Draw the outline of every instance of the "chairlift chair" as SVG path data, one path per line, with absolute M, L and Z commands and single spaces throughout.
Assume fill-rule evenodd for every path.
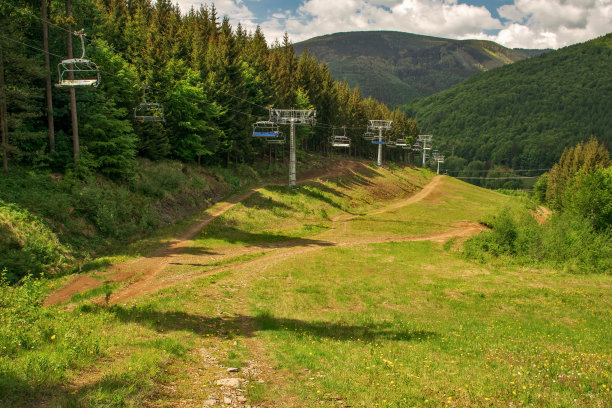
M 346 148 L 350 147 L 350 140 L 348 137 L 344 136 L 333 136 L 332 135 L 331 140 L 332 147 L 346 147 Z
M 62 60 L 58 65 L 58 83 L 54 86 L 71 88 L 84 87 L 97 87 L 101 81 L 101 76 L 98 66 L 90 60 L 85 58 L 85 47 L 84 38 L 85 34 L 83 28 L 79 31 L 75 31 L 74 34 L 80 37 L 82 48 L 82 54 L 80 58 L 74 58 Z
M 408 146 L 406 139 L 401 138 L 396 140 L 396 146 L 399 147 L 406 148 L 404 147 Z
M 135 107 L 134 112 L 134 120 L 141 122 L 161 122 L 165 121 L 164 116 L 164 110 L 163 105 L 158 103 L 146 102 L 146 91 L 149 87 L 145 85 L 143 89 L 142 103 Z
M 276 123 L 269 121 L 257 121 L 253 126 L 253 132 L 252 137 L 274 138 L 278 138 L 280 133 L 278 126 Z
M 387 147 L 390 148 L 396 148 L 397 146 L 396 141 L 392 140 L 389 140 L 386 144 Z
M 415 143 L 412 147 L 412 151 L 414 152 L 418 152 L 418 153 L 422 151 L 422 148 L 420 144 L 419 143 Z

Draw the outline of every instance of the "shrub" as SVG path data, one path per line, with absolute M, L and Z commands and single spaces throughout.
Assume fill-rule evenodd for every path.
M 574 273 L 612 273 L 612 234 L 608 231 L 598 232 L 583 218 L 575 214 L 563 213 L 555 213 L 549 221 L 540 226 L 527 209 L 510 209 L 506 208 L 489 222 L 491 229 L 469 239 L 464 246 L 464 255 L 469 258 L 485 261 L 496 258 L 521 264 L 536 264 L 542 262 L 551 266 L 558 267 Z
M 56 271 L 68 262 L 71 258 L 69 249 L 62 245 L 56 236 L 43 220 L 30 214 L 27 210 L 21 209 L 13 204 L 6 204 L 0 200 L 0 268 L 6 269 L 8 281 L 15 282 L 26 275 L 32 274 L 37 276 L 45 272 L 52 272 Z

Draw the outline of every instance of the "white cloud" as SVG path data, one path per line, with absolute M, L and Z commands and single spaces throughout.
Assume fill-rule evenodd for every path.
M 607 33 L 612 29 L 612 0 L 515 0 L 514 4 L 500 7 L 498 11 L 501 17 L 509 21 L 496 37 L 498 42 L 511 47 L 556 48 L 588 40 Z
M 487 8 L 468 4 L 454 0 L 302 0 L 295 11 L 279 11 L 260 24 L 268 40 L 282 39 L 284 32 L 288 32 L 292 41 L 297 42 L 321 35 L 347 31 L 390 30 L 457 39 L 488 39 L 509 47 L 532 48 L 556 48 L 590 39 L 609 32 L 612 27 L 612 0 L 514 0 L 513 4 L 502 6 L 497 10 L 502 20 L 493 17 Z M 215 0 L 214 4 L 220 15 L 228 15 L 235 26 L 239 21 L 248 31 L 256 28 L 256 17 L 241 0 Z M 183 12 L 193 5 L 210 4 L 212 0 L 178 0 Z
M 254 20 L 255 16 L 241 0 L 177 0 L 182 13 L 187 13 L 192 6 L 196 9 L 203 5 L 210 7 L 213 3 L 217 11 L 220 16 L 228 16 L 231 20 L 236 22 L 240 21 L 244 23 Z

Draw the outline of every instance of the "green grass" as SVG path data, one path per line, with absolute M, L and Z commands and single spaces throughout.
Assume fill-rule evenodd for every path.
M 578 277 L 549 271 L 509 269 L 492 270 L 463 260 L 429 242 L 378 244 L 348 249 L 329 249 L 276 266 L 266 273 L 287 278 L 260 281 L 250 293 L 251 308 L 257 317 L 263 342 L 281 369 L 293 373 L 286 391 L 298 394 L 306 407 L 340 399 L 353 406 L 507 406 L 511 405 L 607 407 L 611 397 L 608 388 L 612 379 L 612 339 L 608 334 L 612 322 L 610 288 L 611 279 L 598 276 Z
M 387 213 L 358 217 L 406 195 L 407 190 L 425 184 L 432 174 L 394 168 L 393 172 L 368 170 L 361 175 L 332 181 L 317 181 L 294 192 L 273 186 L 232 209 L 195 242 L 218 252 L 244 245 L 255 249 L 212 261 L 205 255 L 194 264 L 175 264 L 165 272 L 175 274 L 179 284 L 124 304 L 105 307 L 89 303 L 105 291 L 75 296 L 69 306 L 40 307 L 40 301 L 55 281 L 29 281 L 18 287 L 2 286 L 0 293 L 0 405 L 23 407 L 39 404 L 62 407 L 99 406 L 119 407 L 176 406 L 183 400 L 203 401 L 216 392 L 215 380 L 226 375 L 225 367 L 238 367 L 249 381 L 245 391 L 248 403 L 272 406 L 465 407 L 535 406 L 540 407 L 608 407 L 612 399 L 612 337 L 608 335 L 612 324 L 612 275 L 573 275 L 552 269 L 472 262 L 456 252 L 457 243 L 391 242 L 321 248 L 268 262 L 271 248 L 261 249 L 257 245 L 277 242 L 277 237 L 302 238 L 341 233 L 347 237 L 420 235 L 446 229 L 464 220 L 478 221 L 508 205 L 519 205 L 517 199 L 448 179 L 428 199 Z M 190 280 L 179 277 L 209 270 L 222 267 L 222 271 Z M 339 225 L 331 220 L 338 215 L 358 216 Z M 202 354 L 212 355 L 218 366 L 205 365 Z M 264 372 L 255 376 L 248 369 L 253 362 Z M 412 182 L 405 190 L 397 187 L 404 178 Z
M 357 215 L 380 207 L 390 200 L 402 198 L 427 182 L 434 175 L 430 173 L 411 169 L 397 168 L 390 171 L 380 171 L 373 168 L 363 168 L 360 173 L 330 181 L 317 180 L 301 186 L 294 191 L 285 187 L 269 186 L 258 191 L 209 224 L 200 234 L 196 242 L 197 246 L 213 248 L 274 243 L 299 238 L 306 238 L 320 233 L 330 228 L 334 217 L 343 214 Z

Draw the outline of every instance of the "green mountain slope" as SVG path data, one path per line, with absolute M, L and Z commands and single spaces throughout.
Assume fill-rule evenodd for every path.
M 608 145 L 612 143 L 612 33 L 599 38 L 480 74 L 448 90 L 427 98 L 413 102 L 405 107 L 407 112 L 417 118 L 422 130 L 433 135 L 439 147 L 469 160 L 478 160 L 522 169 L 548 167 L 558 160 L 564 148 L 594 136 Z
M 346 79 L 352 87 L 358 86 L 364 95 L 373 97 L 391 105 L 406 103 L 416 98 L 428 96 L 448 88 L 475 74 L 536 55 L 546 52 L 546 50 L 532 50 L 510 49 L 489 41 L 471 40 L 460 41 L 398 32 L 378 31 L 380 32 L 360 32 L 338 33 L 314 38 L 294 45 L 296 52 L 301 53 L 306 49 L 320 60 L 325 60 L 334 78 L 338 80 Z

